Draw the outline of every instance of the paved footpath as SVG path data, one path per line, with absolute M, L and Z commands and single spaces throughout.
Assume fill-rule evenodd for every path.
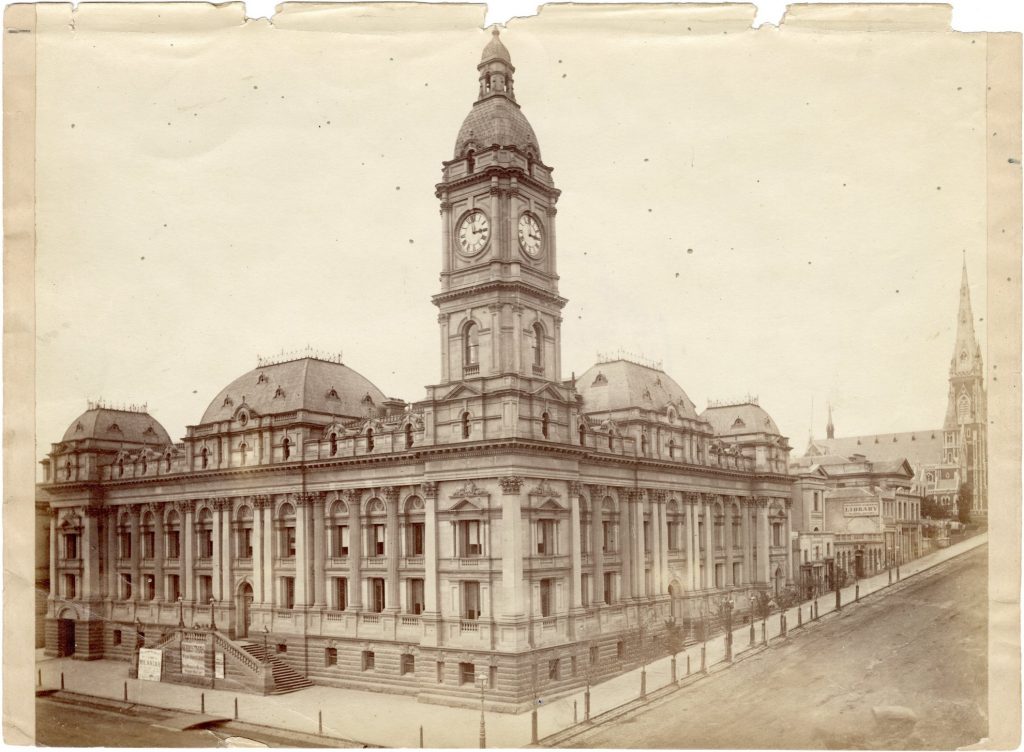
M 478 746 L 479 710 L 420 703 L 414 697 L 318 686 L 281 696 L 261 696 L 128 679 L 128 662 L 107 660 L 91 661 L 40 658 L 38 665 L 44 688 L 58 688 L 63 671 L 66 690 L 99 697 L 121 699 L 127 681 L 129 702 L 176 710 L 200 712 L 200 694 L 205 693 L 205 713 L 232 716 L 237 697 L 239 720 L 271 727 L 316 734 L 318 730 L 318 711 L 322 713 L 323 735 L 389 747 L 418 747 L 421 727 L 425 747 L 473 748 Z M 486 713 L 486 728 L 488 747 L 524 747 L 531 742 L 530 714 Z M 594 717 L 637 699 L 640 687 L 640 669 L 636 669 L 592 687 L 591 706 Z M 574 701 L 582 719 L 583 691 L 578 691 L 542 704 L 537 715 L 540 739 L 572 726 Z M 904 579 L 987 543 L 988 534 L 981 534 L 901 566 L 900 575 Z M 647 689 L 650 693 L 671 684 L 669 657 L 652 662 L 647 669 Z M 726 654 L 723 634 L 706 643 L 708 665 L 720 663 Z M 884 589 L 889 583 L 886 572 L 860 582 L 860 596 Z M 734 645 L 737 653 L 749 645 L 749 627 L 734 629 Z M 767 621 L 768 643 L 780 634 L 780 619 L 777 613 Z M 819 617 L 834 611 L 835 595 L 819 598 Z M 844 607 L 854 600 L 854 585 L 841 591 Z M 699 666 L 699 648 L 688 650 L 694 670 Z M 787 619 L 790 630 L 797 626 L 796 608 L 789 610 Z M 685 675 L 686 653 L 679 654 L 679 677 Z M 682 692 L 698 692 L 699 683 Z M 808 605 L 803 604 L 803 618 L 807 621 Z

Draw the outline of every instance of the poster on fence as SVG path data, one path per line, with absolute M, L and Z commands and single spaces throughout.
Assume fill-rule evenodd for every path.
M 144 648 L 139 649 L 138 672 L 138 679 L 148 681 L 161 681 L 162 657 L 162 651 L 158 649 Z
M 223 652 L 215 652 L 215 678 L 222 679 L 225 677 L 225 657 Z
M 181 671 L 183 675 L 194 676 L 206 676 L 206 671 L 205 655 L 206 649 L 205 642 L 193 642 L 183 641 L 181 647 Z

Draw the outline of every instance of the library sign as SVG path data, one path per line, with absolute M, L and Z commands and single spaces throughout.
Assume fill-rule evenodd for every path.
M 843 511 L 845 517 L 874 516 L 879 516 L 879 505 L 877 501 L 875 502 L 868 502 L 850 503 L 844 504 Z

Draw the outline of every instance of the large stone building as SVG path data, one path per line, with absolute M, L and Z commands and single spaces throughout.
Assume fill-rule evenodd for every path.
M 475 676 L 489 677 L 488 704 L 503 709 L 527 708 L 533 700 L 624 669 L 639 659 L 637 636 L 658 632 L 672 616 L 688 628 L 730 593 L 740 610 L 755 590 L 784 587 L 792 581 L 789 446 L 768 414 L 755 403 L 712 406 L 701 414 L 679 385 L 657 366 L 607 358 L 571 381 L 561 378 L 562 299 L 558 291 L 555 187 L 532 128 L 519 108 L 509 53 L 495 32 L 478 65 L 480 89 L 437 186 L 444 248 L 438 294 L 441 376 L 418 403 L 392 399 L 339 359 L 309 356 L 263 361 L 218 392 L 199 422 L 177 444 L 147 412 L 92 405 L 51 448 L 37 496 L 49 510 L 49 595 L 45 616 L 47 653 L 84 658 L 131 656 L 139 629 L 152 646 L 201 643 L 227 656 L 227 679 L 265 691 L 287 685 L 287 676 L 266 674 L 264 643 L 279 665 L 319 683 L 410 693 L 428 701 L 475 702 Z M 166 650 L 164 674 L 186 680 L 185 650 Z
M 811 439 L 805 454 L 805 464 L 812 464 L 826 457 L 847 458 L 860 455 L 877 462 L 895 462 L 906 460 L 914 473 L 911 491 L 929 499 L 955 513 L 958 492 L 963 483 L 970 490 L 973 516 L 986 517 L 988 506 L 987 428 L 987 400 L 981 351 L 975 334 L 966 262 L 962 269 L 956 337 L 949 372 L 949 391 L 943 427 L 917 431 L 836 438 L 830 409 L 825 439 Z

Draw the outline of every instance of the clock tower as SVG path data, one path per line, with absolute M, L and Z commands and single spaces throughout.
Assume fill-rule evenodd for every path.
M 435 191 L 440 203 L 442 235 L 441 291 L 432 298 L 440 313 L 441 383 L 430 390 L 432 399 L 449 403 L 451 410 L 436 409 L 438 441 L 526 436 L 550 440 L 569 438 L 570 389 L 561 386 L 561 310 L 567 301 L 558 294 L 555 208 L 559 193 L 551 178 L 552 169 L 543 163 L 537 137 L 517 103 L 512 60 L 496 28 L 478 63 L 479 93 L 457 136 L 452 160 L 443 163 L 443 176 Z

